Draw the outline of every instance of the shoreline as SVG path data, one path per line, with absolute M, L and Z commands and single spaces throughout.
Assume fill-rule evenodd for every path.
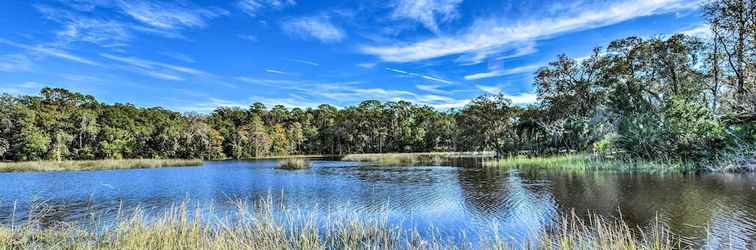
M 110 170 L 123 169 L 138 169 L 151 168 L 174 167 L 194 167 L 203 165 L 203 160 L 169 159 L 125 159 L 123 160 L 96 160 L 74 161 L 39 161 L 17 162 L 8 162 L 0 163 L 0 173 L 38 172 L 80 171 Z

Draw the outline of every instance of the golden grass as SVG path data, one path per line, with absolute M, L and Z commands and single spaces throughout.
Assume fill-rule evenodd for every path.
M 80 161 L 42 161 L 20 162 L 0 163 L 0 172 L 38 172 L 61 171 L 84 171 L 101 170 L 122 169 L 145 168 L 175 167 L 182 166 L 201 166 L 204 161 L 200 160 L 164 159 L 128 159 L 126 160 L 102 160 Z
M 370 154 L 350 154 L 342 157 L 341 160 L 348 161 L 354 161 L 367 162 L 380 165 L 405 165 L 428 164 L 439 164 L 448 162 L 457 159 L 483 157 L 489 157 L 493 154 L 489 152 L 428 152 L 426 153 L 392 153 Z
M 307 160 L 299 158 L 295 159 L 285 159 L 279 160 L 277 164 L 277 168 L 280 169 L 293 170 L 308 169 L 311 167 L 311 163 Z
M 434 233 L 422 234 L 416 229 L 404 229 L 389 224 L 387 215 L 378 214 L 367 219 L 352 213 L 329 215 L 319 221 L 316 216 L 292 209 L 275 208 L 269 200 L 250 205 L 245 202 L 238 202 L 234 216 L 203 218 L 201 208 L 191 211 L 185 203 L 151 219 L 146 219 L 145 215 L 139 208 L 129 216 L 121 216 L 110 226 L 103 226 L 93 221 L 91 225 L 75 225 L 65 224 L 53 227 L 42 227 L 32 219 L 27 223 L 17 226 L 0 225 L 0 249 L 232 249 L 469 249 L 473 248 L 488 249 L 513 249 L 517 248 L 538 249 L 675 249 L 680 247 L 680 242 L 659 223 L 652 225 L 645 231 L 634 229 L 621 222 L 613 222 L 594 215 L 586 222 L 573 214 L 563 217 L 562 222 L 550 229 L 534 232 L 533 240 L 517 241 L 507 235 L 495 235 L 474 241 L 466 240 L 457 241 Z
M 542 156 L 537 156 L 533 157 L 525 156 L 512 156 L 500 159 L 493 159 L 484 161 L 483 166 L 489 167 L 524 168 L 568 169 L 573 170 L 619 170 L 664 171 L 678 171 L 688 169 L 692 167 L 683 163 L 646 161 L 636 160 L 630 161 L 618 160 L 591 158 L 584 154 L 560 154 L 562 155 Z

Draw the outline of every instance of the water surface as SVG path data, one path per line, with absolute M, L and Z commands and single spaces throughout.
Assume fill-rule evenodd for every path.
M 31 204 L 42 203 L 54 206 L 47 221 L 74 221 L 84 219 L 92 213 L 112 215 L 118 210 L 139 207 L 154 211 L 161 211 L 187 199 L 200 204 L 211 204 L 216 211 L 233 210 L 232 200 L 241 198 L 250 200 L 267 199 L 306 211 L 347 210 L 366 216 L 388 214 L 391 222 L 407 227 L 424 228 L 432 224 L 438 233 L 457 237 L 462 230 L 469 237 L 496 232 L 515 238 L 525 238 L 559 220 L 561 214 L 575 213 L 582 216 L 591 213 L 624 220 L 633 226 L 646 227 L 658 219 L 667 224 L 673 233 L 685 237 L 690 244 L 704 247 L 727 243 L 741 245 L 756 242 L 756 174 L 659 175 L 643 173 L 593 172 L 546 170 L 482 169 L 452 164 L 448 166 L 380 167 L 351 162 L 321 160 L 313 162 L 313 169 L 293 171 L 275 169 L 276 160 L 264 161 L 235 161 L 207 162 L 201 167 L 121 170 L 82 172 L 14 173 L 0 174 L 0 220 L 7 223 L 12 219 L 19 220 L 25 217 Z

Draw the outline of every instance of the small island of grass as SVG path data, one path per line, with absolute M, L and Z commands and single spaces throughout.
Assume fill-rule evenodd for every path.
M 170 159 L 127 159 L 125 160 L 98 160 L 76 161 L 37 161 L 0 163 L 0 172 L 39 172 L 62 171 L 84 171 L 101 170 L 124 169 L 147 168 L 174 167 L 199 166 L 203 164 L 202 160 Z
M 291 170 L 296 170 L 307 169 L 311 168 L 311 163 L 307 160 L 299 158 L 295 158 L 297 159 L 284 159 L 279 161 L 277 167 L 278 169 Z

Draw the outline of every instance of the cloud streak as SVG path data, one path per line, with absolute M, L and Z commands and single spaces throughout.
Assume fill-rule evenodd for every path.
M 447 84 L 452 84 L 453 82 L 451 81 L 432 76 L 420 74 L 392 68 L 387 67 L 386 70 L 392 72 L 410 76 L 422 78 L 428 80 L 439 82 Z
M 699 0 L 690 1 L 686 0 L 627 0 L 622 2 L 615 2 L 593 6 L 577 6 L 556 16 L 529 20 L 518 20 L 514 22 L 498 19 L 477 20 L 474 25 L 465 31 L 453 36 L 443 36 L 406 44 L 379 46 L 362 46 L 361 51 L 367 54 L 374 55 L 385 61 L 392 62 L 412 62 L 453 55 L 482 52 L 499 48 L 515 43 L 521 43 L 546 38 L 554 35 L 606 26 L 641 17 L 697 8 L 701 5 Z
M 498 77 L 533 72 L 538 69 L 541 65 L 529 65 L 508 69 L 503 69 L 467 75 L 463 78 L 466 80 L 478 80 L 482 79 Z

